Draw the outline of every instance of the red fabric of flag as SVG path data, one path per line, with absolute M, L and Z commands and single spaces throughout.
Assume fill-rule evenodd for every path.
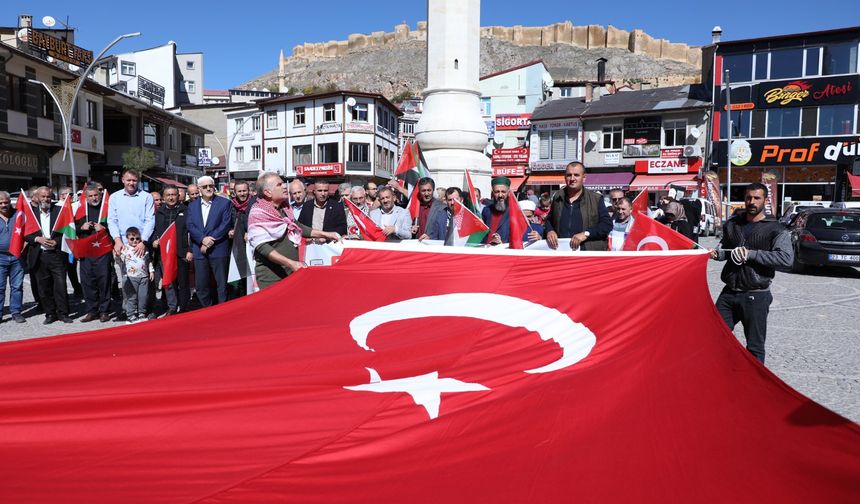
M 509 247 L 513 249 L 523 249 L 523 237 L 529 228 L 528 222 L 519 206 L 518 202 L 512 190 L 508 194 L 509 218 L 510 228 Z
M 478 204 L 478 198 L 469 172 L 465 169 L 465 175 L 468 193 L 469 193 L 469 200 L 473 210 L 476 212 L 479 207 Z
M 403 150 L 403 153 L 395 171 L 395 176 L 403 174 L 411 170 L 416 168 L 415 158 L 413 154 L 412 141 L 409 140 Z
M 381 228 L 380 228 L 371 220 L 369 216 L 362 211 L 352 202 L 348 198 L 344 198 L 343 202 L 347 209 L 349 211 L 360 231 L 362 239 L 373 241 L 381 242 L 386 240 L 386 236 Z
M 640 212 L 648 216 L 648 191 L 643 189 L 632 202 L 631 206 L 633 211 L 633 215 L 635 216 L 636 212 Z
M 13 229 L 13 233 L 10 240 L 9 252 L 16 257 L 20 258 L 23 251 L 24 243 L 23 237 L 39 231 L 41 228 L 24 190 L 22 189 L 16 202 L 16 216 Z
M 412 190 L 408 203 L 407 208 L 410 214 L 412 220 L 418 219 L 420 211 L 420 205 L 419 192 L 418 185 L 415 185 Z
M 454 200 L 454 218 L 455 226 L 458 230 L 458 234 L 462 239 L 475 233 L 489 230 L 486 224 L 476 215 L 458 201 Z
M 47 338 L 1 343 L 0 494 L 4 503 L 274 503 L 601 502 L 856 502 L 860 488 L 860 427 L 794 391 L 749 355 L 720 319 L 706 286 L 707 253 L 698 251 L 562 256 L 528 252 L 449 248 L 444 252 L 403 251 L 386 244 L 360 242 L 348 245 L 337 266 L 302 269 L 268 289 L 223 304 L 141 324 Z M 672 306 L 653 302 L 655 291 Z
M 72 199 L 70 194 L 63 201 L 61 208 L 54 225 L 52 232 L 60 232 L 67 236 L 71 233 L 74 237 L 75 229 L 74 214 L 72 210 Z
M 104 229 L 93 234 L 83 238 L 73 239 L 66 239 L 66 243 L 70 251 L 75 258 L 87 258 L 100 257 L 113 251 L 113 243 L 110 239 L 106 230 Z
M 163 270 L 162 277 L 162 285 L 166 287 L 176 280 L 178 273 L 178 257 L 176 253 L 177 247 L 177 235 L 175 222 L 173 222 L 162 234 L 159 240 L 160 257 Z
M 642 213 L 635 213 L 634 222 L 624 242 L 623 250 L 627 251 L 650 250 L 688 250 L 693 248 L 697 245 L 691 240 L 667 226 L 658 222 Z

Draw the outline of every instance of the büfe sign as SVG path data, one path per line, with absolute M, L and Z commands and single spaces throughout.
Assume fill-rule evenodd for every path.
M 492 165 L 514 165 L 527 164 L 529 160 L 529 148 L 521 147 L 523 148 L 498 148 L 493 150 L 492 157 Z
M 516 177 L 520 177 L 525 176 L 526 168 L 525 166 L 493 166 L 492 173 L 494 177 L 501 176 Z
M 531 126 L 530 121 L 531 113 L 524 113 L 522 114 L 497 114 L 495 120 L 495 126 L 497 130 L 528 130 Z
M 324 164 L 302 164 L 296 165 L 296 171 L 298 176 L 329 176 L 344 175 L 344 168 L 342 163 L 326 163 Z

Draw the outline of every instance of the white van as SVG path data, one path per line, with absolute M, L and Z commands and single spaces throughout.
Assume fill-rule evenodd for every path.
M 714 206 L 708 198 L 684 198 L 687 200 L 696 200 L 700 203 L 702 210 L 698 227 L 699 236 L 708 236 L 716 234 L 721 223 L 717 217 L 716 210 Z M 695 229 L 695 224 L 691 222 Z

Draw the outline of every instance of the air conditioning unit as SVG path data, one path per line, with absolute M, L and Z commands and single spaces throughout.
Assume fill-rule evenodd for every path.
M 701 146 L 693 145 L 689 145 L 684 147 L 683 153 L 684 157 L 702 157 L 702 150 Z

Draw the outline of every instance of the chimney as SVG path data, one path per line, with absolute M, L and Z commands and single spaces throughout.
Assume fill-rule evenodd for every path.
M 19 19 L 18 26 L 19 29 L 24 28 L 31 28 L 32 26 L 32 15 L 22 14 L 23 15 L 19 15 Z
M 722 30 L 720 26 L 714 26 L 712 30 L 712 44 L 717 44 L 721 39 Z
M 593 96 L 593 83 L 588 82 L 590 83 L 586 83 L 585 90 L 585 102 L 588 103 L 592 102 Z
M 602 57 L 597 60 L 597 82 L 601 85 L 605 83 L 605 65 L 608 60 Z

